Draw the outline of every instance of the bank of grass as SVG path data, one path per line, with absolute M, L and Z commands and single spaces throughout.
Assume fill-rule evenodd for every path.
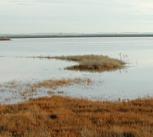
M 67 56 L 51 57 L 47 57 L 45 58 L 52 59 L 52 58 L 57 59 L 69 61 L 74 61 L 78 63 L 77 65 L 71 66 L 66 68 L 66 69 L 71 70 L 87 71 L 94 72 L 112 71 L 114 70 L 121 69 L 125 66 L 125 62 L 122 61 L 117 59 L 111 58 L 107 56 L 99 55 L 82 55 L 78 56 Z
M 0 105 L 0 136 L 3 137 L 153 137 L 153 99 L 136 100 L 132 101 L 124 102 L 96 102 L 80 99 L 74 99 L 66 97 L 54 96 L 50 98 L 43 98 L 30 101 L 26 103 L 13 105 Z

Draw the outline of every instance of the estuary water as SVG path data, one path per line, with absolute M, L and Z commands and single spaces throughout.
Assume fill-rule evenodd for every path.
M 17 103 L 25 99 L 18 93 L 30 83 L 35 82 L 52 79 L 59 79 L 76 78 L 91 79 L 93 82 L 90 86 L 76 85 L 62 88 L 57 90 L 62 91 L 64 96 L 69 96 L 82 98 L 86 98 L 96 100 L 108 100 L 129 99 L 133 99 L 153 96 L 153 38 L 149 38 L 145 37 L 146 38 L 62 38 L 40 39 L 13 39 L 10 41 L 0 41 L 0 103 Z M 64 70 L 65 67 L 75 64 L 74 62 L 70 62 L 57 60 L 53 60 L 33 58 L 28 58 L 35 56 L 50 56 L 73 55 L 84 55 L 87 54 L 98 54 L 107 55 L 116 58 L 121 59 L 127 63 L 126 68 L 120 70 L 109 72 L 98 73 L 94 73 L 74 71 Z M 42 92 L 32 97 L 47 96 L 46 91 Z M 18 90 L 14 89 L 18 87 Z M 16 83 L 12 85 L 12 83 Z

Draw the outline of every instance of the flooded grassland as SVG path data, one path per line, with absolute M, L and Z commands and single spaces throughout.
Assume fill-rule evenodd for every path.
M 153 114 L 152 110 L 153 106 L 153 88 L 152 84 L 153 78 L 152 76 L 153 72 L 153 38 L 78 38 L 58 39 L 54 39 L 19 39 L 21 40 L 14 39 L 10 41 L 0 41 L 0 90 L 0 136 L 5 137 L 48 137 L 52 136 L 61 137 L 66 137 L 70 136 L 75 137 L 99 137 L 103 136 L 108 137 L 153 137 Z

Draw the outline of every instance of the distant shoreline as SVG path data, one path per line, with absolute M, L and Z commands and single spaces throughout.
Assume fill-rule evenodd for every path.
M 12 40 L 8 37 L 0 37 L 0 41 L 7 41 Z
M 11 34 L 13 35 L 0 35 L 0 39 L 4 37 L 11 38 L 9 39 L 16 38 L 14 39 L 27 38 L 89 38 L 87 37 L 91 38 L 94 37 L 92 38 L 96 37 L 94 38 L 99 37 L 153 37 L 153 34 L 25 34 L 27 35 L 21 34 L 16 34 L 18 35 Z

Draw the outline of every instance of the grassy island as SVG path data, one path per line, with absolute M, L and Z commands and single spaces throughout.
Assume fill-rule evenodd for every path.
M 44 57 L 38 56 L 40 57 L 33 57 L 36 58 L 42 58 L 53 59 L 57 59 L 69 61 L 73 61 L 79 63 L 77 64 L 76 65 L 65 68 L 65 69 L 72 70 L 82 71 L 97 72 L 111 71 L 124 68 L 125 64 L 126 63 L 122 61 L 117 59 L 111 58 L 107 56 L 99 55 L 81 55 L 79 56 L 66 56 L 48 57 Z
M 123 68 L 123 67 L 125 64 L 123 61 L 116 59 L 111 58 L 107 56 L 99 55 L 84 55 L 80 56 L 68 56 L 54 57 L 57 59 L 65 60 L 70 61 L 74 61 L 79 63 L 79 64 L 72 66 L 66 68 L 66 69 L 71 70 L 87 71 L 96 72 L 110 71 Z

